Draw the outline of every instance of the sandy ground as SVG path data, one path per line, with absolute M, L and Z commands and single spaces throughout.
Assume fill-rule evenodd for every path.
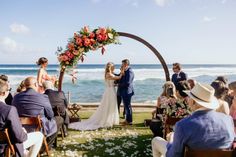
M 150 112 L 154 110 L 156 105 L 157 104 L 139 103 L 134 103 L 130 104 L 132 105 L 133 112 Z M 99 103 L 75 103 L 73 104 L 79 105 L 81 106 L 81 110 L 79 111 L 95 110 L 96 110 L 97 106 L 98 108 Z M 121 104 L 121 111 L 123 108 L 123 104 Z

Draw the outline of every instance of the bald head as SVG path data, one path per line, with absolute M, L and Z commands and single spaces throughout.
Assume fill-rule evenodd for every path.
M 27 77 L 24 82 L 26 88 L 32 88 L 37 90 L 37 82 L 36 78 L 32 77 Z

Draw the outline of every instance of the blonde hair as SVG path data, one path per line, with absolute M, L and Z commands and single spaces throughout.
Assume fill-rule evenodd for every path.
M 3 93 L 7 91 L 8 89 L 8 85 L 6 81 L 2 80 L 0 80 L 0 93 Z
M 162 96 L 166 96 L 167 98 L 172 97 L 176 98 L 176 88 L 173 82 L 169 81 L 165 82 L 165 84 L 163 86 L 163 91 L 161 95 Z M 171 95 L 167 92 L 170 88 L 172 91 L 172 95 Z
M 108 62 L 106 65 L 105 70 L 105 79 L 107 74 L 107 73 L 111 73 L 112 71 L 113 66 L 114 68 L 114 64 L 112 62 Z

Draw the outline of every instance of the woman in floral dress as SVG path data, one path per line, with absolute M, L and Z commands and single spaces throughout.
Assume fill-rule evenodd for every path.
M 176 94 L 176 90 L 175 86 L 172 81 L 167 81 L 163 86 L 163 90 L 162 94 L 158 97 L 157 102 L 157 109 L 155 109 L 152 113 L 152 118 L 155 118 L 156 113 L 159 113 L 159 109 L 162 110 L 166 108 L 168 104 L 170 104 L 175 103 L 177 98 Z

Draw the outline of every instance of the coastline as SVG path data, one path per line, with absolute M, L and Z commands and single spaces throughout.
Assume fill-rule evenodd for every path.
M 156 104 L 152 103 L 131 103 L 132 108 L 134 112 L 150 112 L 155 109 Z M 75 103 L 70 103 L 70 105 L 79 105 L 81 107 L 80 111 L 91 111 L 96 110 L 100 103 L 98 102 L 90 103 L 82 102 L 79 102 Z M 123 110 L 123 104 L 121 104 L 121 110 Z

